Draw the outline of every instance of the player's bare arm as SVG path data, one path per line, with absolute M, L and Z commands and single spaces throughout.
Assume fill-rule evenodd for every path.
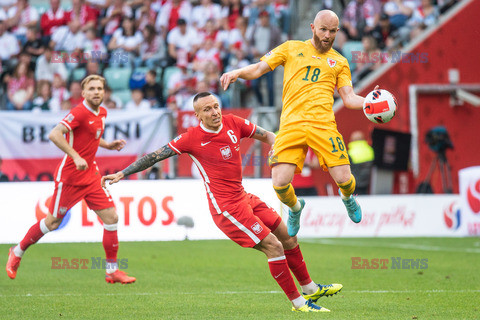
M 106 149 L 111 150 L 115 150 L 119 151 L 124 148 L 125 144 L 126 146 L 126 141 L 122 139 L 119 139 L 109 142 L 106 141 L 102 138 L 101 137 L 99 146 Z
M 175 155 L 177 155 L 167 144 L 159 149 L 144 156 L 128 166 L 128 167 L 114 174 L 103 176 L 101 181 L 102 187 L 105 187 L 105 182 L 108 180 L 110 185 L 119 181 L 125 177 L 132 174 L 142 171 L 152 166 L 156 163 L 163 160 Z
M 220 83 L 224 90 L 227 90 L 228 86 L 239 78 L 247 80 L 253 80 L 258 78 L 264 74 L 272 70 L 268 64 L 262 60 L 257 63 L 248 65 L 248 66 L 228 72 L 222 75 L 220 79 Z
M 273 145 L 275 140 L 275 134 L 262 128 L 259 126 L 257 126 L 255 132 L 252 136 L 252 138 L 256 139 L 265 143 L 269 145 Z
M 358 95 L 354 93 L 353 88 L 350 86 L 344 86 L 337 90 L 338 91 L 343 102 L 346 107 L 350 109 L 363 109 L 364 97 Z M 374 90 L 378 89 L 380 87 L 377 85 Z
M 69 156 L 71 157 L 74 162 L 76 166 L 77 170 L 84 170 L 88 169 L 88 165 L 85 159 L 82 158 L 70 145 L 66 139 L 64 135 L 68 132 L 68 128 L 63 125 L 64 124 L 59 123 L 56 127 L 53 128 L 48 137 L 55 145 Z

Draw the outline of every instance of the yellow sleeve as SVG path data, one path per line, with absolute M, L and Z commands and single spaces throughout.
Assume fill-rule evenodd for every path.
M 336 82 L 337 89 L 338 89 L 344 86 L 352 86 L 351 75 L 350 69 L 347 61 L 346 63 L 344 63 L 342 68 L 340 72 L 337 77 L 337 84 Z
M 289 50 L 288 51 L 289 45 L 289 41 L 287 41 L 265 54 L 260 60 L 263 61 L 267 62 L 271 69 L 273 70 L 280 65 L 284 65 L 285 61 L 286 62 Z

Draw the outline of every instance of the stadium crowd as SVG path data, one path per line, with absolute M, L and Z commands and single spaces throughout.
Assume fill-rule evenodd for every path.
M 0 4 L 0 25 L 1 91 L 0 110 L 68 110 L 82 100 L 80 82 L 87 74 L 99 74 L 105 76 L 109 86 L 104 103 L 110 109 L 168 108 L 172 110 L 193 110 L 192 97 L 200 91 L 210 91 L 218 95 L 224 108 L 244 106 L 245 100 L 233 99 L 231 92 L 222 92 L 218 80 L 222 72 L 241 67 L 259 59 L 271 49 L 291 37 L 291 3 L 287 0 L 96 0 L 50 1 L 42 6 L 32 0 L 2 0 Z M 354 82 L 382 65 L 381 52 L 390 55 L 428 26 L 437 23 L 439 15 L 452 6 L 457 0 L 354 0 L 341 2 L 341 27 L 334 47 L 346 56 L 351 64 Z M 252 92 L 260 105 L 275 106 L 274 81 L 273 71 L 258 79 L 236 85 L 242 93 Z M 333 9 L 333 0 L 323 0 L 322 8 Z M 262 96 L 260 81 L 266 81 L 267 97 Z

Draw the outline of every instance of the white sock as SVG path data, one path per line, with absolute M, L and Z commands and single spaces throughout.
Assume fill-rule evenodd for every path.
M 14 247 L 13 252 L 15 255 L 16 256 L 20 258 L 22 257 L 25 251 L 21 249 L 19 243 L 18 245 Z
M 298 200 L 297 198 L 297 201 L 293 207 L 291 207 L 291 210 L 294 212 L 298 212 L 301 208 L 301 204 Z
M 301 308 L 301 307 L 305 305 L 306 301 L 306 299 L 302 296 L 301 296 L 297 298 L 292 300 L 291 301 L 295 309 Z
M 107 262 L 106 265 L 106 272 L 110 274 L 115 272 L 118 268 L 118 263 L 116 262 Z
M 319 287 L 316 283 L 312 281 L 312 282 L 306 285 L 303 285 L 301 286 L 302 292 L 308 295 L 312 294 L 316 292 L 318 292 L 317 291 Z

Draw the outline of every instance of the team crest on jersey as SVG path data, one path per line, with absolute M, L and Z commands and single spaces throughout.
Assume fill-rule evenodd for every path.
M 255 224 L 251 226 L 252 231 L 256 234 L 257 234 L 257 235 L 263 231 L 263 229 L 261 225 L 257 222 L 255 222 Z
M 337 61 L 329 58 L 327 58 L 327 61 L 330 67 L 332 67 L 332 68 L 336 66 Z
M 95 139 L 99 139 L 100 138 L 102 133 L 102 129 L 97 129 L 96 135 Z
M 177 136 L 176 139 L 175 137 L 173 141 L 176 143 L 180 138 L 181 140 L 182 135 Z
M 73 114 L 69 114 L 66 118 L 66 120 L 69 124 L 70 123 L 74 120 L 74 116 Z
M 231 158 L 232 157 L 232 153 L 230 147 L 231 146 L 227 146 L 220 148 L 220 151 L 224 160 L 227 160 Z

